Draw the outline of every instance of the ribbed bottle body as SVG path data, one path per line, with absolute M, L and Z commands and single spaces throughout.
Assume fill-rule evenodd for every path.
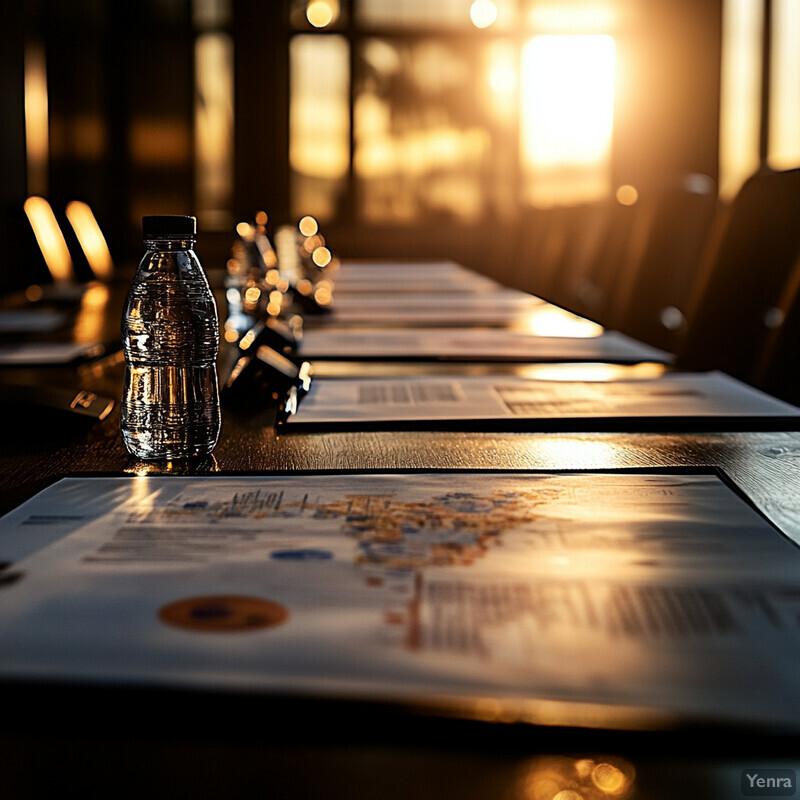
M 216 306 L 207 279 L 193 250 L 171 243 L 152 243 L 139 266 L 126 300 L 122 323 L 122 335 L 126 369 L 121 410 L 121 431 L 125 446 L 132 455 L 142 459 L 175 459 L 207 454 L 216 447 L 221 425 L 216 361 L 219 343 L 219 330 Z

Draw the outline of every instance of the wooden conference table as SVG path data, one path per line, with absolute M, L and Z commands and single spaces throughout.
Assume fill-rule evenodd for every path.
M 4 680 L 0 748 L 4 797 L 53 797 L 54 787 L 74 786 L 82 795 L 200 797 L 507 798 L 572 800 L 608 797 L 740 797 L 743 770 L 799 767 L 796 729 L 687 723 L 669 715 L 617 714 L 605 707 L 575 709 L 568 703 L 533 702 L 516 714 L 490 704 L 469 710 L 418 703 L 369 702 L 257 692 L 171 689 L 154 685 L 124 685 L 88 679 L 84 681 Z M 226 409 L 221 438 L 213 457 L 195 463 L 152 466 L 131 459 L 122 448 L 118 404 L 106 419 L 88 428 L 20 424 L 6 415 L 0 470 L 0 511 L 6 513 L 64 475 L 223 475 L 350 471 L 479 471 L 720 470 L 748 496 L 759 511 L 790 537 L 800 542 L 800 433 L 795 431 L 618 433 L 551 433 L 414 430 L 276 433 L 271 409 L 243 414 Z M 119 398 L 124 365 L 116 353 L 77 366 L 5 368 L 0 380 L 75 386 Z M 93 336 L 115 338 L 124 287 L 114 287 L 93 312 Z M 399 369 L 425 371 L 431 365 L 406 365 Z

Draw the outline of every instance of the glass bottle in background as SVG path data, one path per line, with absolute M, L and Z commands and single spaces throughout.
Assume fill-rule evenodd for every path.
M 126 368 L 121 410 L 121 431 L 125 446 L 130 454 L 141 459 L 176 459 L 209 454 L 217 443 L 221 424 L 216 362 L 219 344 L 219 330 L 217 308 L 206 276 L 195 252 L 196 220 L 193 216 L 145 216 L 142 220 L 142 232 L 146 251 L 138 267 L 125 303 L 122 321 L 122 337 Z

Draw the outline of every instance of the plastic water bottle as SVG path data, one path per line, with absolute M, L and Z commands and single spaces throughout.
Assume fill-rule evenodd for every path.
M 196 236 L 196 219 L 191 216 L 146 216 L 141 220 L 146 252 L 139 264 L 125 303 L 122 322 L 122 335 L 126 369 L 121 411 L 121 432 L 125 446 L 130 454 L 141 459 L 176 459 L 209 454 L 216 446 L 221 424 L 216 361 L 219 344 L 219 328 L 217 310 L 207 278 L 193 248 Z

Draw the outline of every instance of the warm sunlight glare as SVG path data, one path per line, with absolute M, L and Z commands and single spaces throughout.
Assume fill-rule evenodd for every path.
M 522 151 L 525 164 L 533 171 L 552 176 L 554 185 L 550 187 L 540 180 L 543 195 L 538 195 L 535 180 L 531 200 L 538 203 L 590 199 L 608 192 L 610 150 L 614 114 L 615 41 L 610 35 L 552 35 L 536 36 L 525 45 L 522 58 Z M 576 196 L 561 198 L 558 191 L 568 191 Z M 558 177 L 565 189 L 557 189 Z M 563 179 L 570 175 L 572 186 Z
M 574 338 L 592 338 L 601 335 L 603 331 L 602 326 L 588 319 L 578 316 L 556 306 L 546 304 L 530 311 L 521 328 L 524 332 L 540 336 Z
M 587 0 L 587 2 L 572 2 L 568 4 L 562 1 L 560 2 L 539 2 L 530 4 L 527 13 L 528 24 L 530 28 L 551 33 L 574 33 L 578 31 L 585 33 L 598 33 L 613 29 L 619 22 L 619 10 L 606 0 Z
M 666 370 L 665 365 L 653 362 L 643 362 L 630 365 L 592 362 L 590 363 L 558 364 L 541 364 L 529 365 L 519 372 L 521 376 L 537 380 L 564 382 L 608 382 L 612 381 L 653 380 L 663 375 Z
M 66 215 L 73 229 L 94 275 L 101 280 L 110 280 L 113 276 L 114 265 L 106 241 L 90 207 L 82 201 L 72 201 L 66 205 Z
M 773 0 L 772 63 L 771 67 L 772 87 L 770 102 L 768 159 L 770 166 L 776 169 L 789 169 L 800 165 L 800 68 L 800 50 L 797 46 L 797 35 L 800 30 L 800 4 L 794 0 Z
M 491 89 L 498 94 L 504 94 L 516 88 L 516 72 L 512 63 L 508 61 L 497 61 L 490 67 L 488 78 Z
M 80 308 L 76 317 L 73 332 L 74 341 L 79 342 L 92 343 L 102 341 L 104 337 L 104 329 L 110 294 L 109 287 L 104 284 L 93 282 L 86 289 L 81 298 Z
M 349 53 L 347 41 L 341 36 L 316 37 L 303 35 L 294 37 L 291 46 L 290 160 L 292 168 L 300 174 L 330 180 L 346 175 L 350 159 L 349 128 L 349 91 L 348 87 Z
M 195 106 L 194 115 L 195 157 L 195 185 L 199 207 L 204 227 L 227 228 L 230 222 L 229 213 L 225 209 L 230 206 L 233 188 L 233 139 L 234 55 L 232 38 L 228 34 L 215 32 L 199 35 L 195 42 Z
M 732 198 L 746 179 L 758 168 L 759 154 L 760 114 L 762 71 L 761 67 L 763 30 L 762 17 L 763 3 L 749 0 L 726 0 L 723 7 L 721 79 L 720 138 L 719 164 L 720 168 L 719 192 L 722 198 Z
M 485 94 L 487 106 L 499 120 L 508 120 L 510 125 L 516 119 L 518 95 L 518 63 L 517 52 L 506 42 L 492 42 L 488 48 L 485 65 L 486 83 L 487 90 Z
M 50 205 L 44 198 L 37 196 L 32 196 L 25 201 L 24 208 L 51 276 L 55 282 L 70 282 L 74 277 L 72 260 L 66 242 Z
M 24 62 L 24 105 L 28 190 L 33 193 L 46 193 L 49 150 L 49 128 L 47 79 L 44 46 L 30 45 L 25 47 Z
M 535 36 L 525 47 L 523 53 L 523 100 L 524 152 L 528 161 L 535 164 L 592 163 L 604 157 L 610 145 L 613 119 L 615 45 L 613 37 L 603 35 Z

